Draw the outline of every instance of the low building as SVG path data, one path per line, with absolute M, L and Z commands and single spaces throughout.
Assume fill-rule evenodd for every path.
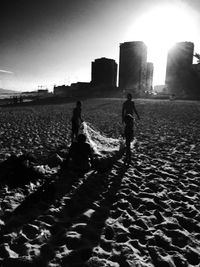
M 70 86 L 62 85 L 60 86 L 54 86 L 53 93 L 55 96 L 69 96 L 70 92 L 69 93 L 70 89 Z
M 58 86 L 54 86 L 54 88 L 53 92 L 55 96 L 66 97 L 76 97 L 87 96 L 89 88 L 91 87 L 91 84 L 87 82 L 76 82 L 78 83 L 73 83 L 69 86 L 65 85 Z

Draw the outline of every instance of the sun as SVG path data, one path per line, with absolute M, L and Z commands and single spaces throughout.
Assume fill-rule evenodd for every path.
M 151 9 L 142 14 L 133 24 L 130 28 L 126 37 L 126 40 L 132 41 L 136 40 L 144 41 L 147 46 L 148 50 L 148 61 L 154 62 L 154 84 L 163 84 L 165 79 L 165 75 L 167 55 L 168 51 L 171 46 L 177 42 L 186 41 L 196 42 L 198 34 L 192 10 L 187 7 L 183 6 L 167 5 L 162 5 Z

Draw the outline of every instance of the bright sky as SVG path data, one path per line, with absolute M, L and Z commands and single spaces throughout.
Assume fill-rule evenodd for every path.
M 154 85 L 164 83 L 167 51 L 172 44 L 179 41 L 189 41 L 194 42 L 196 52 L 200 52 L 200 35 L 197 30 L 200 26 L 200 0 L 194 0 L 116 0 L 77 0 L 71 1 L 59 0 L 3 0 L 4 3 L 0 18 L 0 25 L 4 25 L 0 29 L 0 88 L 19 90 L 36 90 L 41 85 L 52 89 L 54 84 L 70 84 L 75 81 L 91 81 L 91 62 L 100 57 L 114 58 L 119 63 L 119 44 L 125 41 L 144 41 L 148 47 L 148 60 L 154 63 Z

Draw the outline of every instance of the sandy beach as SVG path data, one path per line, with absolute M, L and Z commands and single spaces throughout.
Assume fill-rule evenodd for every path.
M 136 122 L 135 131 L 136 142 L 132 151 L 132 159 L 130 164 L 125 164 L 125 157 L 123 151 L 110 151 L 111 141 L 120 139 L 123 129 L 121 122 L 121 110 L 122 100 L 83 100 L 83 117 L 86 123 L 93 126 L 98 136 L 91 137 L 96 143 L 99 135 L 104 136 L 102 147 L 99 145 L 98 151 L 104 153 L 104 158 L 99 160 L 101 168 L 106 164 L 110 167 L 103 171 L 92 169 L 85 175 L 79 175 L 60 167 L 59 162 L 53 166 L 49 166 L 51 156 L 56 154 L 63 158 L 70 143 L 70 118 L 73 104 L 51 105 L 46 106 L 5 108 L 0 109 L 0 154 L 1 164 L 13 154 L 18 155 L 28 153 L 35 157 L 34 170 L 42 176 L 27 178 L 26 186 L 19 186 L 11 187 L 7 185 L 5 177 L 1 174 L 0 202 L 1 207 L 0 216 L 0 262 L 2 267 L 20 266 L 45 267 L 137 267 L 185 267 L 200 266 L 200 122 L 200 103 L 195 101 L 139 100 L 135 101 L 141 120 Z

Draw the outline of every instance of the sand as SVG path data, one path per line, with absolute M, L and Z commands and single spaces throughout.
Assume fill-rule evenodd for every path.
M 151 102 L 142 100 L 137 103 L 141 118 L 136 129 L 137 141 L 134 146 L 132 154 L 132 160 L 130 164 L 126 164 L 123 152 L 105 152 L 107 162 L 112 164 L 110 169 L 103 172 L 92 170 L 84 175 L 79 175 L 61 168 L 49 168 L 39 165 L 44 171 L 44 180 L 33 181 L 25 189 L 19 187 L 11 189 L 4 185 L 1 189 L 0 246 L 0 256 L 1 266 L 57 266 L 88 267 L 147 266 L 170 266 L 200 266 L 200 178 L 199 137 L 200 121 L 199 116 L 200 106 L 199 102 L 190 102 L 182 103 L 178 102 L 155 101 Z M 118 133 L 112 129 L 114 139 Z M 98 108 L 98 101 L 94 107 Z M 99 128 L 103 130 L 99 122 Z

